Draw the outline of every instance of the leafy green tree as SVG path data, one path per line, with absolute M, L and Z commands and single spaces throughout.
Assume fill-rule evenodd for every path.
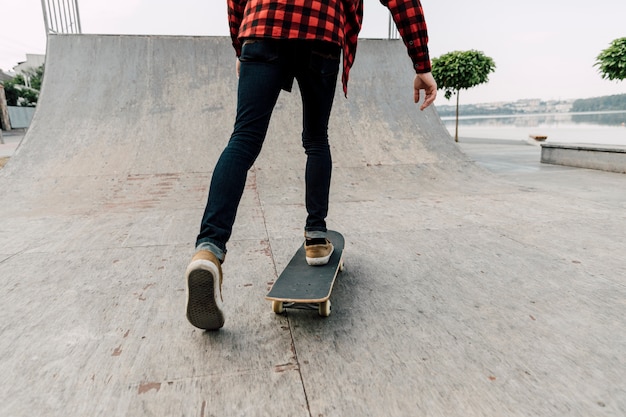
M 438 85 L 439 89 L 446 91 L 444 95 L 447 100 L 455 93 L 457 97 L 456 106 L 456 118 L 455 139 L 458 143 L 459 96 L 460 89 L 468 89 L 484 83 L 488 81 L 488 75 L 495 70 L 495 64 L 492 58 L 488 57 L 482 52 L 474 50 L 467 51 L 456 51 L 450 52 L 432 60 L 432 73 Z
M 622 80 L 626 79 L 626 37 L 615 39 L 608 48 L 604 49 L 597 57 L 596 63 L 593 65 L 598 67 L 603 79 L 616 80 Z
M 40 90 L 44 74 L 44 66 L 42 65 L 28 75 L 30 86 L 27 86 L 27 82 L 23 75 L 18 75 L 11 80 L 4 82 L 5 92 L 8 106 L 28 106 L 35 107 L 39 97 L 39 90 Z
M 34 71 L 30 78 L 30 86 L 35 90 L 40 91 L 43 80 L 44 73 L 45 67 L 46 66 L 42 65 L 37 68 Z
M 20 91 L 19 86 L 23 85 L 25 81 L 21 75 L 17 75 L 17 76 L 10 80 L 3 83 L 5 89 L 5 93 L 8 106 L 17 106 L 18 101 L 20 97 Z

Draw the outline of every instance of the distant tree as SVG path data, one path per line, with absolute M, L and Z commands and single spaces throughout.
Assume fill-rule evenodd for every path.
M 20 91 L 18 86 L 23 85 L 25 81 L 21 75 L 17 75 L 17 76 L 10 80 L 4 82 L 3 84 L 5 89 L 5 93 L 8 106 L 16 106 L 20 96 Z
M 43 79 L 45 68 L 44 64 L 36 68 L 30 77 L 30 87 L 34 89 L 35 90 L 40 91 L 43 80 Z
M 445 98 L 449 100 L 453 93 L 457 95 L 456 108 L 456 118 L 455 139 L 458 143 L 459 96 L 460 89 L 468 89 L 484 83 L 488 81 L 488 75 L 495 70 L 495 64 L 492 58 L 487 56 L 482 52 L 474 50 L 467 51 L 454 51 L 441 56 L 432 60 L 432 73 L 438 85 L 438 88 L 445 91 Z
M 21 74 L 8 81 L 4 82 L 5 92 L 8 106 L 27 106 L 32 107 L 36 106 L 39 96 L 39 90 L 40 90 L 44 74 L 44 66 L 42 65 L 29 74 L 27 74 L 28 80 Z
M 599 67 L 599 71 L 604 79 L 615 80 L 622 80 L 626 79 L 626 37 L 620 38 L 614 40 L 609 47 L 605 49 L 597 56 L 595 66 Z
M 575 112 L 608 111 L 622 111 L 626 110 L 626 94 L 622 94 L 618 95 L 614 95 L 575 100 L 570 111 Z

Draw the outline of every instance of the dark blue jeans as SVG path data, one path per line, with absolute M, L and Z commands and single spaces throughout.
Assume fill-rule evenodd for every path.
M 307 158 L 305 173 L 305 202 L 308 215 L 304 231 L 313 238 L 325 234 L 332 165 L 331 155 L 328 141 L 328 124 L 334 97 L 339 67 L 340 47 L 329 43 L 314 41 L 254 39 L 244 43 L 240 59 L 241 65 L 240 70 L 236 121 L 229 143 L 222 153 L 213 172 L 207 203 L 196 244 L 198 248 L 213 250 L 223 260 L 249 170 L 260 152 L 265 139 L 272 112 L 282 88 L 290 92 L 294 77 L 297 81 L 303 102 L 303 121 L 302 142 Z

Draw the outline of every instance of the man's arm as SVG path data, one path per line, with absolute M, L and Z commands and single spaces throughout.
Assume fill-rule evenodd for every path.
M 242 21 L 245 8 L 247 0 L 228 0 L 228 19 L 233 47 L 235 48 L 236 53 L 237 57 L 241 55 L 241 51 L 242 45 L 238 38 L 239 30 Z
M 414 100 L 416 104 L 420 98 L 420 90 L 425 90 L 425 99 L 420 109 L 423 110 L 433 103 L 436 97 L 437 91 L 437 85 L 431 73 L 431 65 L 428 48 L 428 35 L 427 28 L 422 7 L 419 0 L 380 0 L 380 2 L 390 10 L 391 14 L 406 47 L 416 73 L 414 80 Z
M 380 2 L 390 10 L 392 17 L 405 44 L 408 53 L 413 63 L 416 73 L 423 73 L 430 72 L 431 68 L 428 47 L 428 35 L 427 28 L 422 7 L 419 0 L 380 0 Z

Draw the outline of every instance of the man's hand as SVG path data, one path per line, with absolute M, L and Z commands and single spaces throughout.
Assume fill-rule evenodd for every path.
M 236 74 L 238 79 L 240 75 L 240 69 L 241 63 L 238 57 L 236 60 Z
M 426 73 L 416 74 L 414 81 L 414 102 L 418 103 L 420 99 L 420 90 L 425 90 L 425 98 L 423 103 L 419 109 L 423 111 L 425 109 L 435 101 L 437 93 L 437 85 L 435 80 L 431 72 Z

